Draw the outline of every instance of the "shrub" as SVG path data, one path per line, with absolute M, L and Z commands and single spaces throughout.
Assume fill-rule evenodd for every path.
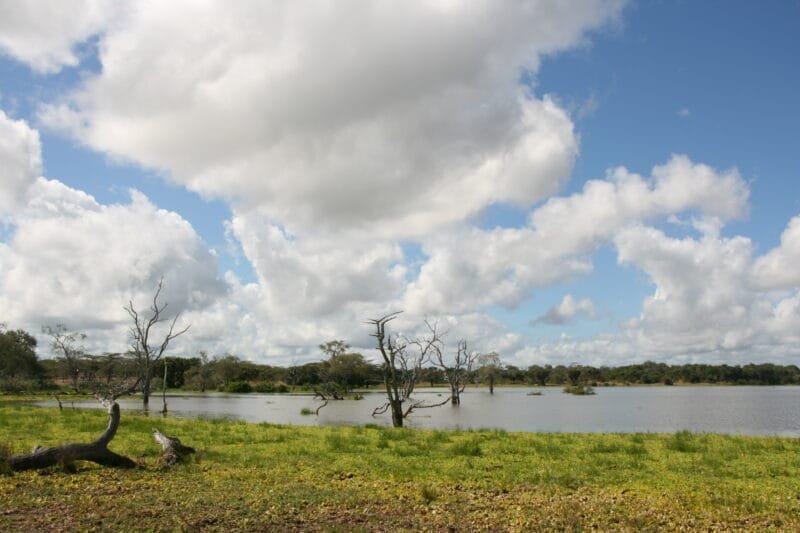
M 244 381 L 232 381 L 220 387 L 221 392 L 236 393 L 248 393 L 253 391 L 252 386 L 248 382 Z
M 569 386 L 564 388 L 562 392 L 575 395 L 594 395 L 595 393 L 594 389 L 590 386 L 586 385 L 576 385 L 574 386 Z
M 253 391 L 260 393 L 284 393 L 291 392 L 289 388 L 286 384 L 282 383 L 278 383 L 266 381 L 261 382 L 257 383 L 253 386 Z

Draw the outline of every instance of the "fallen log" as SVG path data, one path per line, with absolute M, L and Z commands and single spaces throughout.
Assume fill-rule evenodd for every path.
M 165 435 L 155 428 L 152 431 L 154 438 L 162 447 L 162 454 L 157 464 L 162 467 L 167 467 L 172 466 L 184 459 L 186 455 L 197 452 L 194 448 L 183 445 L 178 438 Z
M 110 451 L 108 445 L 115 435 L 120 421 L 120 407 L 114 399 L 99 399 L 107 409 L 109 416 L 108 424 L 104 432 L 95 441 L 88 443 L 74 443 L 51 447 L 42 447 L 38 446 L 29 454 L 8 457 L 8 466 L 11 471 L 19 471 L 45 468 L 57 465 L 67 467 L 75 461 L 90 461 L 105 466 L 123 468 L 133 468 L 138 465 L 129 458 Z

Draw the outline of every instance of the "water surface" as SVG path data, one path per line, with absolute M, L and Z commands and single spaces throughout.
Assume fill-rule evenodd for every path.
M 800 436 L 800 386 L 694 386 L 690 387 L 598 387 L 594 396 L 575 396 L 563 393 L 560 388 L 496 388 L 494 396 L 482 388 L 465 390 L 460 407 L 445 406 L 415 411 L 407 420 L 408 427 L 441 429 L 502 429 L 507 431 L 596 433 L 601 432 L 642 432 L 671 433 L 681 430 L 726 434 Z M 265 394 L 167 394 L 168 416 L 188 418 L 226 418 L 257 422 L 302 425 L 392 425 L 389 414 L 371 417 L 373 410 L 384 403 L 386 396 L 376 391 L 365 394 L 363 400 L 331 401 L 317 416 L 300 414 L 302 408 L 315 409 L 321 404 L 309 395 Z M 421 389 L 414 396 L 434 403 L 446 398 L 446 389 Z M 141 400 L 123 399 L 119 401 L 124 410 L 141 411 Z M 154 395 L 151 399 L 151 416 L 161 416 L 162 398 Z M 86 401 L 74 404 L 81 407 L 100 407 L 98 403 Z M 54 402 L 36 402 L 41 405 L 54 405 Z M 533 391 L 541 392 L 540 396 L 527 395 Z

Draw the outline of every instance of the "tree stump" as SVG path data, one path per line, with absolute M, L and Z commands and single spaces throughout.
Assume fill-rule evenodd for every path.
M 194 448 L 183 445 L 178 438 L 165 435 L 155 428 L 152 431 L 154 439 L 162 446 L 162 454 L 158 461 L 158 466 L 163 467 L 170 467 L 182 461 L 186 455 L 197 452 Z

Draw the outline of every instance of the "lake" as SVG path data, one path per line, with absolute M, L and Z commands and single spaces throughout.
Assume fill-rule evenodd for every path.
M 750 435 L 770 435 L 800 437 L 800 386 L 724 386 L 632 387 L 597 387 L 594 396 L 575 396 L 563 393 L 560 388 L 496 388 L 493 396 L 484 388 L 467 389 L 463 394 L 461 407 L 444 406 L 417 410 L 407 420 L 407 427 L 437 429 L 500 429 L 509 431 L 586 433 L 613 432 L 629 433 L 638 432 L 671 433 L 682 430 L 697 432 Z M 392 425 L 389 414 L 371 417 L 372 410 L 384 403 L 385 395 L 376 391 L 366 393 L 363 400 L 332 401 L 317 415 L 301 415 L 302 408 L 314 409 L 321 404 L 308 395 L 264 394 L 167 394 L 169 417 L 194 418 L 224 418 L 280 424 L 309 425 Z M 414 397 L 434 403 L 445 399 L 448 390 L 443 389 L 420 389 Z M 141 412 L 141 400 L 123 399 L 118 402 L 124 410 Z M 151 416 L 161 416 L 161 395 L 151 397 Z M 98 402 L 75 402 L 76 407 L 100 407 Z M 541 391 L 541 396 L 528 396 L 531 391 Z M 36 404 L 54 406 L 55 402 L 47 401 Z

